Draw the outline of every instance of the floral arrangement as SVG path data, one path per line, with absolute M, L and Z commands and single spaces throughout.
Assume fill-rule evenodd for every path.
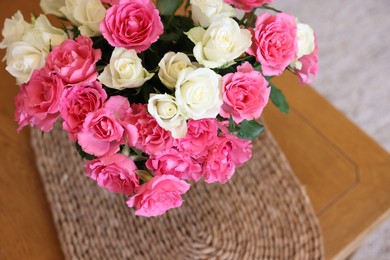
M 269 6 L 273 0 L 160 0 L 155 3 L 149 0 L 41 0 L 40 6 L 45 13 L 26 21 L 20 11 L 5 21 L 0 48 L 6 49 L 6 70 L 16 78 L 20 90 L 15 99 L 17 121 L 20 129 L 27 125 L 34 126 L 45 132 L 51 131 L 58 120 L 86 162 L 84 167 L 86 175 L 111 192 L 124 194 L 129 197 L 127 204 L 140 216 L 158 216 L 170 209 L 181 206 L 183 202 L 181 195 L 188 191 L 191 183 L 200 181 L 226 183 L 233 175 L 236 169 L 250 159 L 252 151 L 251 141 L 263 132 L 264 128 L 257 120 L 270 99 L 283 112 L 288 112 L 289 107 L 282 92 L 269 81 L 287 69 L 297 74 L 302 83 L 310 83 L 318 72 L 318 51 L 315 34 L 310 26 L 299 22 L 295 17 Z M 53 26 L 46 15 L 57 18 L 58 27 Z M 179 7 L 182 15 L 177 15 Z

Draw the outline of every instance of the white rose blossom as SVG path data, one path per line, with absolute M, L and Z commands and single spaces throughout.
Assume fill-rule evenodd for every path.
M 82 35 L 90 37 L 102 35 L 100 31 L 99 26 L 101 22 L 105 16 L 106 10 L 100 0 L 79 0 L 74 10 L 73 15 L 76 20 L 81 24 L 78 28 L 81 34 Z
M 293 60 L 290 66 L 299 70 L 302 68 L 302 63 L 298 60 L 302 57 L 310 54 L 314 52 L 315 48 L 315 36 L 314 31 L 309 25 L 301 23 L 296 18 L 297 27 L 298 47 L 298 51 L 297 58 Z
M 187 118 L 195 119 L 196 120 L 204 118 L 214 118 L 218 115 L 221 106 L 223 102 L 222 97 L 222 77 L 209 68 L 199 68 L 195 70 L 191 69 L 185 69 L 180 74 L 176 86 L 175 95 L 177 103 Z
M 12 17 L 11 19 L 7 18 L 4 23 L 4 26 L 2 31 L 2 35 L 4 39 L 0 42 L 0 49 L 4 49 L 10 46 L 12 43 L 20 41 L 26 32 L 27 32 L 32 28 L 31 24 L 26 22 L 21 12 L 17 11 Z
M 64 15 L 59 9 L 65 6 L 65 0 L 41 0 L 40 2 L 40 6 L 44 13 L 47 14 L 51 14 L 55 15 L 59 17 L 64 17 Z
M 60 44 L 68 38 L 66 33 L 62 30 L 52 26 L 45 15 L 40 15 L 33 23 L 29 30 L 25 32 L 20 40 L 11 44 L 7 49 L 5 58 L 7 62 L 6 70 L 16 78 L 18 84 L 22 84 L 29 81 L 34 70 L 44 67 L 47 54 L 50 52 L 53 47 Z
M 180 72 L 184 69 L 189 68 L 195 68 L 186 54 L 180 52 L 178 53 L 171 52 L 167 52 L 164 56 L 159 63 L 159 70 L 158 75 L 161 81 L 166 87 L 170 89 L 174 89 Z
M 51 24 L 45 15 L 40 15 L 33 23 L 33 28 L 25 34 L 22 39 L 23 41 L 28 43 L 45 52 L 50 52 L 53 47 L 59 45 L 68 38 L 67 34 L 61 29 L 55 27 L 51 25 Z
M 235 14 L 235 9 L 230 5 L 225 3 L 224 0 L 191 0 L 190 2 L 192 6 L 192 18 L 195 24 L 197 24 L 203 27 L 207 27 L 214 21 L 224 17 L 233 17 Z
M 183 116 L 177 103 L 174 97 L 170 95 L 166 94 L 152 94 L 148 102 L 148 111 L 156 120 L 159 125 L 164 129 L 171 132 L 172 136 L 175 138 L 182 138 L 186 135 L 187 131 L 187 125 L 185 117 Z
M 136 50 L 129 50 L 122 48 L 115 48 L 112 54 L 109 65 L 106 66 L 104 70 L 99 76 L 98 78 L 100 82 L 108 87 L 113 89 L 122 90 L 126 88 L 136 88 L 142 86 L 145 82 L 153 77 L 154 73 L 149 73 L 142 65 L 142 61 L 137 55 Z
M 298 46 L 298 58 L 311 54 L 315 49 L 315 40 L 314 31 L 309 25 L 301 23 L 298 23 L 297 26 Z
M 241 29 L 236 21 L 230 18 L 223 18 L 213 22 L 207 30 L 206 30 L 201 27 L 192 28 L 187 34 L 189 38 L 195 45 L 193 52 L 196 59 L 199 63 L 209 68 L 216 68 L 228 64 L 245 52 L 252 45 L 251 38 L 252 36 L 249 30 L 245 29 Z
M 74 11 L 77 5 L 80 0 L 65 0 L 65 5 L 60 8 L 59 11 L 70 21 L 76 26 L 78 26 L 82 24 L 74 18 Z
M 65 0 L 65 5 L 59 9 L 65 16 L 69 20 L 78 27 L 82 35 L 90 37 L 101 35 L 99 27 L 100 23 L 105 17 L 106 10 L 100 0 Z
M 46 53 L 39 49 L 26 42 L 16 42 L 10 45 L 7 51 L 6 55 L 7 63 L 6 70 L 13 76 L 17 79 L 17 84 L 21 84 L 25 83 L 29 81 L 34 70 L 42 68 L 45 64 Z

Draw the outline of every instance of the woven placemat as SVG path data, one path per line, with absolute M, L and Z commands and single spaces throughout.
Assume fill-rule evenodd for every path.
M 84 175 L 82 167 L 83 163 L 64 131 L 57 128 L 50 133 L 42 135 L 38 130 L 32 130 L 32 143 L 36 153 L 37 163 L 51 208 L 64 254 L 67 259 L 246 259 L 323 259 L 323 246 L 318 223 L 307 196 L 292 172 L 285 158 L 271 136 L 267 134 L 255 141 L 253 158 L 236 172 L 232 180 L 226 185 L 198 183 L 184 196 L 185 202 L 181 208 L 171 210 L 161 217 L 151 218 L 135 217 L 132 209 L 126 208 L 125 197 L 109 193 L 98 187 L 96 183 Z

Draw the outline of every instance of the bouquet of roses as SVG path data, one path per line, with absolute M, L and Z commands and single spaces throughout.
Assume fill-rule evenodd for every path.
M 159 0 L 156 4 L 149 0 L 41 0 L 41 7 L 45 13 L 26 21 L 20 11 L 5 21 L 0 48 L 6 48 L 7 71 L 16 78 L 20 93 L 15 98 L 17 121 L 20 129 L 27 125 L 35 126 L 45 132 L 51 131 L 56 121 L 61 121 L 63 127 L 86 162 L 84 167 L 86 175 L 96 181 L 98 185 L 112 192 L 128 195 L 127 206 L 136 208 L 135 215 L 148 216 L 161 215 L 169 209 L 179 207 L 183 202 L 181 195 L 189 190 L 191 182 L 203 181 L 225 183 L 233 176 L 235 169 L 250 159 L 252 151 L 251 141 L 263 132 L 264 128 L 257 120 L 270 99 L 283 112 L 288 112 L 288 105 L 281 91 L 270 82 L 271 78 L 279 75 L 287 69 L 297 74 L 303 83 L 309 83 L 316 76 L 318 68 L 318 51 L 315 35 L 311 27 L 298 21 L 294 16 L 282 12 L 268 5 L 274 0 Z M 51 15 L 62 28 L 53 26 L 46 15 Z

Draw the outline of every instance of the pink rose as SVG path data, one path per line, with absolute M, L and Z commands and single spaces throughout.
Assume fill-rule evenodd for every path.
M 245 119 L 247 120 L 251 120 L 259 118 L 264 108 L 267 104 L 269 99 L 271 89 L 267 86 L 269 85 L 267 81 L 262 75 L 262 74 L 255 70 L 249 62 L 246 62 L 239 66 L 236 73 L 232 73 L 226 74 L 223 78 L 223 104 L 221 107 L 220 115 L 225 118 L 229 118 L 231 114 L 235 122 L 239 123 Z
M 77 133 L 81 131 L 83 123 L 88 113 L 93 112 L 103 107 L 104 102 L 107 98 L 107 95 L 102 86 L 98 81 L 95 81 L 90 83 L 83 83 L 75 85 L 65 90 L 61 100 L 61 115 L 63 119 L 63 127 L 68 133 L 70 137 L 73 141 L 77 141 Z
M 302 66 L 300 70 L 296 69 L 295 70 L 302 84 L 310 84 L 316 77 L 319 69 L 318 60 L 319 59 L 318 52 L 318 48 L 316 40 L 315 41 L 315 49 L 313 53 L 304 56 L 299 59 L 299 62 L 301 62 Z
M 270 3 L 271 3 L 275 0 L 225 0 L 226 3 L 231 4 L 237 8 L 246 11 L 244 12 L 249 12 L 254 8 L 260 7 L 265 4 Z
M 244 163 L 250 159 L 252 154 L 252 146 L 251 141 L 241 139 L 236 136 L 231 134 L 226 133 L 219 136 L 218 141 L 214 148 L 210 150 L 207 156 L 203 165 L 203 171 L 206 183 L 211 183 L 215 182 L 226 183 L 234 174 L 236 167 L 240 167 Z
M 136 175 L 137 168 L 134 162 L 128 157 L 122 154 L 115 154 L 110 156 L 97 159 L 90 161 L 85 164 L 84 168 L 86 175 L 98 182 L 98 185 L 112 192 L 118 193 L 122 193 L 128 195 L 133 194 L 139 187 L 139 181 L 137 173 Z
M 252 46 L 248 49 L 248 53 L 256 57 L 257 61 L 261 63 L 263 74 L 266 76 L 273 76 L 280 75 L 293 60 L 296 57 L 298 49 L 297 28 L 294 16 L 283 13 L 279 13 L 273 16 L 267 13 L 265 13 L 257 18 L 255 30 L 251 29 L 252 35 Z
M 132 104 L 131 106 L 133 111 L 131 116 L 128 120 L 128 122 L 136 126 L 139 136 L 137 143 L 135 145 L 136 148 L 141 150 L 151 155 L 159 154 L 163 151 L 171 148 L 173 144 L 173 139 L 170 133 L 164 129 L 160 127 L 155 119 L 151 116 L 147 110 L 147 104 Z
M 96 63 L 101 57 L 101 49 L 93 49 L 93 41 L 88 37 L 80 36 L 74 40 L 66 40 L 61 44 L 54 47 L 52 51 L 48 56 L 46 60 L 46 68 L 49 73 L 56 73 L 68 84 L 75 84 L 85 82 L 92 82 L 96 80 L 98 74 L 96 70 Z
M 250 140 L 246 140 L 239 138 L 235 135 L 229 134 L 225 134 L 220 136 L 220 138 L 223 138 L 227 145 L 231 146 L 231 150 L 229 155 L 231 159 L 235 166 L 235 167 L 239 167 L 241 166 L 251 158 L 252 154 L 252 143 Z
M 175 148 L 171 148 L 158 155 L 152 156 L 149 159 L 146 163 L 146 165 L 150 170 L 154 171 L 155 175 L 173 175 L 181 179 L 198 181 L 202 175 L 202 169 L 201 165 L 187 154 L 181 152 Z
M 127 142 L 131 147 L 136 143 L 138 136 L 137 130 L 135 126 L 125 121 L 131 112 L 130 104 L 126 98 L 121 96 L 112 96 L 107 101 L 102 108 L 88 114 L 85 119 L 82 130 L 78 135 L 78 141 L 83 150 L 87 153 L 97 156 L 105 156 L 113 154 L 119 151 L 119 147 Z
M 44 69 L 34 71 L 30 80 L 30 81 L 20 86 L 19 92 L 15 99 L 16 111 L 15 118 L 19 125 L 18 132 L 26 125 L 36 126 L 43 131 L 47 132 L 53 129 L 54 124 L 60 114 L 59 110 L 60 108 L 60 100 L 64 89 L 64 85 L 61 79 L 55 75 L 47 75 Z
M 208 148 L 213 147 L 218 140 L 218 128 L 219 124 L 217 120 L 208 118 L 208 119 L 193 120 L 189 120 L 187 125 L 188 129 L 186 136 L 183 138 L 176 140 L 176 144 L 183 153 L 189 154 L 193 156 L 202 156 L 208 153 Z
M 172 175 L 162 175 L 154 177 L 149 181 L 141 186 L 137 192 L 135 196 L 131 197 L 127 202 L 128 207 L 136 207 L 135 215 L 140 216 L 147 216 L 145 217 L 158 216 L 164 214 L 168 210 L 174 208 L 182 206 L 183 200 L 180 195 L 188 191 L 190 187 L 190 185 L 184 181 L 179 179 Z
M 141 52 L 149 48 L 151 44 L 157 41 L 163 32 L 163 26 L 158 11 L 150 0 L 122 0 L 120 3 L 109 8 L 104 19 L 100 24 L 100 29 L 105 39 L 114 47 L 122 47 L 128 49 L 135 49 L 136 52 Z
M 219 182 L 223 184 L 227 182 L 233 175 L 235 171 L 235 165 L 232 160 L 230 155 L 232 151 L 232 145 L 227 138 L 219 138 L 218 142 L 215 146 L 214 149 L 210 150 L 203 165 L 203 171 L 205 179 L 207 183 Z

